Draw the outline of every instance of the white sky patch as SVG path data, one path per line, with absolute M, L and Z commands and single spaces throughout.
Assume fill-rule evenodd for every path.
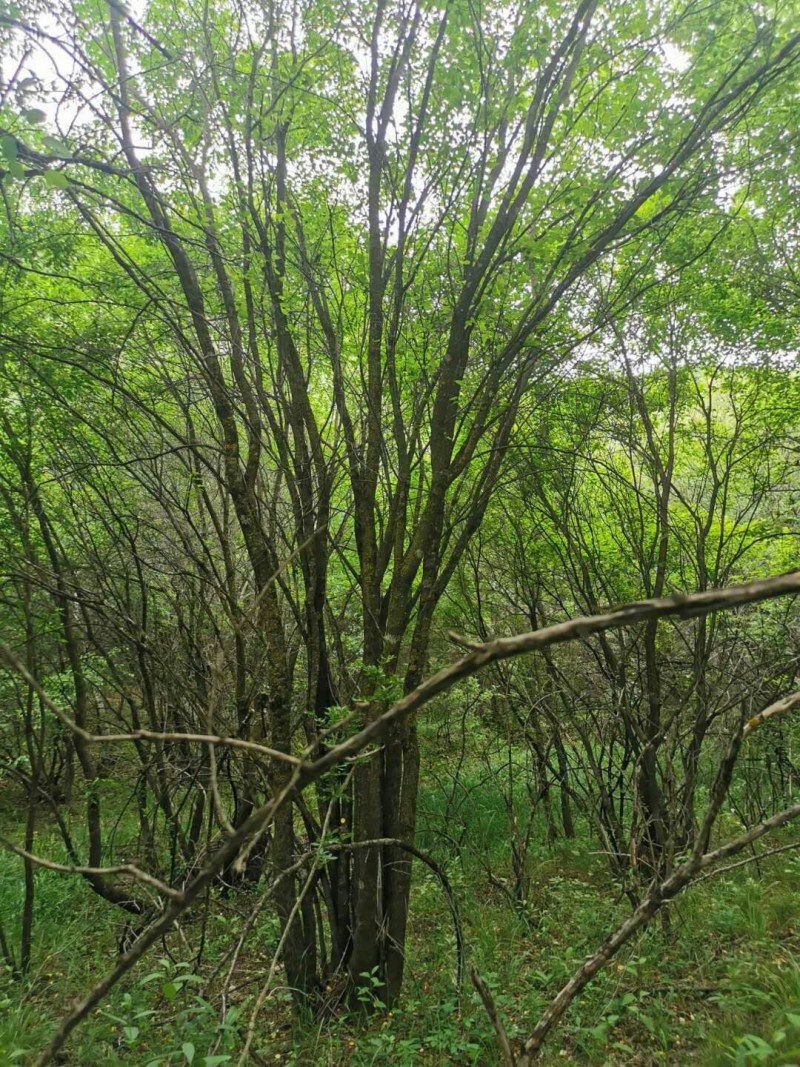
M 691 57 L 688 53 L 673 42 L 667 41 L 662 45 L 662 54 L 667 65 L 671 69 L 679 73 L 685 72 L 689 67 L 691 63 Z

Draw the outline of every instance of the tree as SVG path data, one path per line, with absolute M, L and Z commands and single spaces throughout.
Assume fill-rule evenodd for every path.
M 184 656 L 222 663 L 223 684 L 236 692 L 232 733 L 275 752 L 266 783 L 253 765 L 241 767 L 233 823 L 217 802 L 213 822 L 230 843 L 269 796 L 285 796 L 301 729 L 315 756 L 324 761 L 331 708 L 356 704 L 368 728 L 398 693 L 413 693 L 425 673 L 435 612 L 503 477 L 522 405 L 533 387 L 647 287 L 650 267 L 665 256 L 738 165 L 741 139 L 794 75 L 800 40 L 783 8 L 754 16 L 746 5 L 719 0 L 712 25 L 701 4 L 520 5 L 353 2 L 334 12 L 326 2 L 218 5 L 198 18 L 190 5 L 151 3 L 140 22 L 115 1 L 86 7 L 60 2 L 50 12 L 54 33 L 35 2 L 1 15 L 11 52 L 30 46 L 52 60 L 56 86 L 37 85 L 43 109 L 13 107 L 33 91 L 24 66 L 7 81 L 1 140 L 12 242 L 8 263 L 29 282 L 55 247 L 65 256 L 46 268 L 48 314 L 88 278 L 109 295 L 104 320 L 69 313 L 55 336 L 24 330 L 25 308 L 7 315 L 2 339 L 56 399 L 62 391 L 50 368 L 66 368 L 97 391 L 119 423 L 78 421 L 81 447 L 98 438 L 116 470 L 135 470 L 136 491 L 190 560 L 199 624 L 186 624 Z M 385 1003 L 396 999 L 402 979 L 420 755 L 412 716 L 393 718 L 383 745 L 346 775 L 334 769 L 299 816 L 312 839 L 331 818 L 360 845 L 330 860 L 322 878 L 331 935 L 328 968 L 377 975 Z M 318 980 L 319 924 L 288 876 L 277 891 L 289 985 L 308 992 Z M 135 606 L 142 620 L 158 583 L 142 572 L 143 536 L 119 500 L 107 504 L 104 482 L 92 475 L 84 480 L 98 519 L 114 526 L 113 545 L 136 575 Z M 276 809 L 268 860 L 278 873 L 294 868 L 299 823 L 290 803 Z M 115 633 L 144 692 L 153 646 L 139 621 Z M 87 633 L 93 628 L 91 600 L 74 589 Z M 73 230 L 92 252 L 62 251 Z M 204 698 L 209 734 L 216 711 L 210 683 Z M 268 850 L 251 845 L 250 863 L 260 870 Z M 204 769 L 211 789 L 215 772 L 211 746 Z M 594 299 L 591 279 L 604 280 L 604 298 Z

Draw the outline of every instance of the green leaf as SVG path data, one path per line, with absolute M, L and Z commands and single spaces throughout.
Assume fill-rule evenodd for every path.
M 203 1062 L 204 1067 L 218 1067 L 218 1065 L 229 1062 L 233 1058 L 229 1055 L 212 1055 L 204 1057 Z
M 190 1042 L 185 1042 L 182 1046 L 182 1051 L 189 1065 L 193 1062 L 195 1054 L 195 1046 Z
M 45 181 L 49 188 L 62 190 L 67 189 L 69 185 L 69 181 L 66 175 L 59 171 L 46 171 L 44 174 Z
M 25 168 L 17 161 L 9 161 L 7 164 L 7 171 L 13 178 L 21 180 L 25 177 Z
M 0 137 L 0 152 L 9 163 L 13 163 L 17 161 L 18 155 L 18 149 L 16 139 L 12 136 L 7 134 Z
M 32 108 L 30 109 L 26 109 L 23 113 L 25 119 L 32 124 L 40 124 L 46 119 L 46 113 L 42 110 L 38 108 Z
M 60 138 L 46 134 L 42 136 L 42 141 L 48 152 L 62 156 L 70 154 L 70 149 L 68 144 Z

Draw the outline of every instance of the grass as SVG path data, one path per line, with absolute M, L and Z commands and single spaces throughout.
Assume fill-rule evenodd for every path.
M 800 859 L 789 853 L 765 861 L 759 879 L 751 866 L 702 883 L 671 906 L 669 928 L 658 922 L 606 968 L 573 1007 L 547 1047 L 544 1064 L 636 1065 L 667 1064 L 736 1065 L 800 1063 Z M 497 878 L 507 872 L 508 815 L 501 796 L 476 774 L 460 808 L 460 848 L 435 833 L 448 799 L 440 780 L 428 779 L 421 797 L 420 843 L 446 865 L 460 908 L 469 957 L 492 989 L 510 1032 L 521 1035 L 586 954 L 593 950 L 630 907 L 616 898 L 604 861 L 588 836 L 549 847 L 536 835 L 531 846 L 529 900 L 524 914 L 514 909 L 505 894 L 487 880 L 487 863 Z M 319 1020 L 291 1014 L 283 990 L 268 999 L 259 1021 L 252 1062 L 285 1067 L 396 1067 L 458 1064 L 467 1067 L 496 1067 L 499 1059 L 492 1030 L 471 987 L 455 989 L 455 943 L 450 915 L 437 879 L 420 863 L 416 866 L 405 993 L 396 1010 L 363 1023 L 339 1014 Z M 219 1064 L 236 1062 L 245 1024 L 275 944 L 275 920 L 265 914 L 243 956 L 224 1015 L 214 995 L 204 996 L 205 979 L 237 930 L 245 901 L 217 901 L 198 975 L 187 962 L 200 920 L 191 917 L 169 946 L 151 956 L 76 1033 L 67 1064 Z M 25 982 L 0 977 L 0 1066 L 25 1063 L 26 1051 L 39 1048 L 69 1001 L 106 971 L 115 956 L 120 919 L 78 879 L 42 871 L 37 874 L 34 965 Z M 4 853 L 0 857 L 0 910 L 8 927 L 19 914 L 22 897 L 21 863 Z M 41 853 L 62 858 L 55 835 L 44 827 L 36 843 Z

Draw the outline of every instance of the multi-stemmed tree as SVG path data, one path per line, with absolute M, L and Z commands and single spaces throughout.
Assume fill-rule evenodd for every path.
M 14 62 L 4 69 L 2 131 L 8 296 L 0 338 L 8 354 L 4 458 L 28 507 L 15 548 L 59 611 L 58 650 L 70 665 L 75 724 L 86 730 L 113 711 L 135 730 L 230 735 L 274 752 L 267 777 L 249 756 L 235 772 L 208 747 L 173 755 L 137 739 L 143 789 L 151 791 L 185 865 L 192 866 L 205 818 L 211 835 L 234 836 L 267 796 L 282 794 L 299 746 L 324 756 L 334 709 L 353 706 L 366 724 L 424 677 L 437 608 L 499 485 L 529 392 L 662 277 L 707 254 L 732 219 L 724 198 L 734 180 L 745 181 L 749 129 L 758 126 L 759 152 L 770 150 L 762 126 L 795 77 L 800 41 L 783 6 L 762 13 L 738 2 L 525 4 L 455 2 L 229 3 L 202 8 L 153 2 L 140 14 L 110 2 L 0 8 L 0 28 Z M 277 873 L 294 867 L 300 825 L 312 841 L 334 824 L 354 846 L 327 859 L 317 882 L 329 929 L 325 962 L 319 915 L 291 876 L 275 889 L 289 984 L 302 991 L 314 986 L 320 965 L 375 976 L 389 1004 L 402 982 L 420 756 L 414 717 L 393 720 L 382 746 L 318 783 L 313 803 L 278 808 L 267 859 Z M 16 422 L 37 393 L 59 410 L 64 430 L 29 419 L 43 442 L 23 453 Z M 101 865 L 100 810 L 89 799 L 90 867 Z M 89 791 L 100 774 L 78 734 L 74 748 Z M 99 649 L 101 681 L 90 695 L 84 649 Z M 128 893 L 94 875 L 94 886 L 131 907 Z M 264 841 L 248 845 L 251 870 L 265 862 Z M 702 211 L 704 240 L 686 240 Z M 664 565 L 648 593 L 666 593 Z M 49 536 L 61 521 L 72 532 L 59 543 Z M 668 471 L 653 475 L 666 493 Z M 647 823 L 657 826 L 656 796 Z

